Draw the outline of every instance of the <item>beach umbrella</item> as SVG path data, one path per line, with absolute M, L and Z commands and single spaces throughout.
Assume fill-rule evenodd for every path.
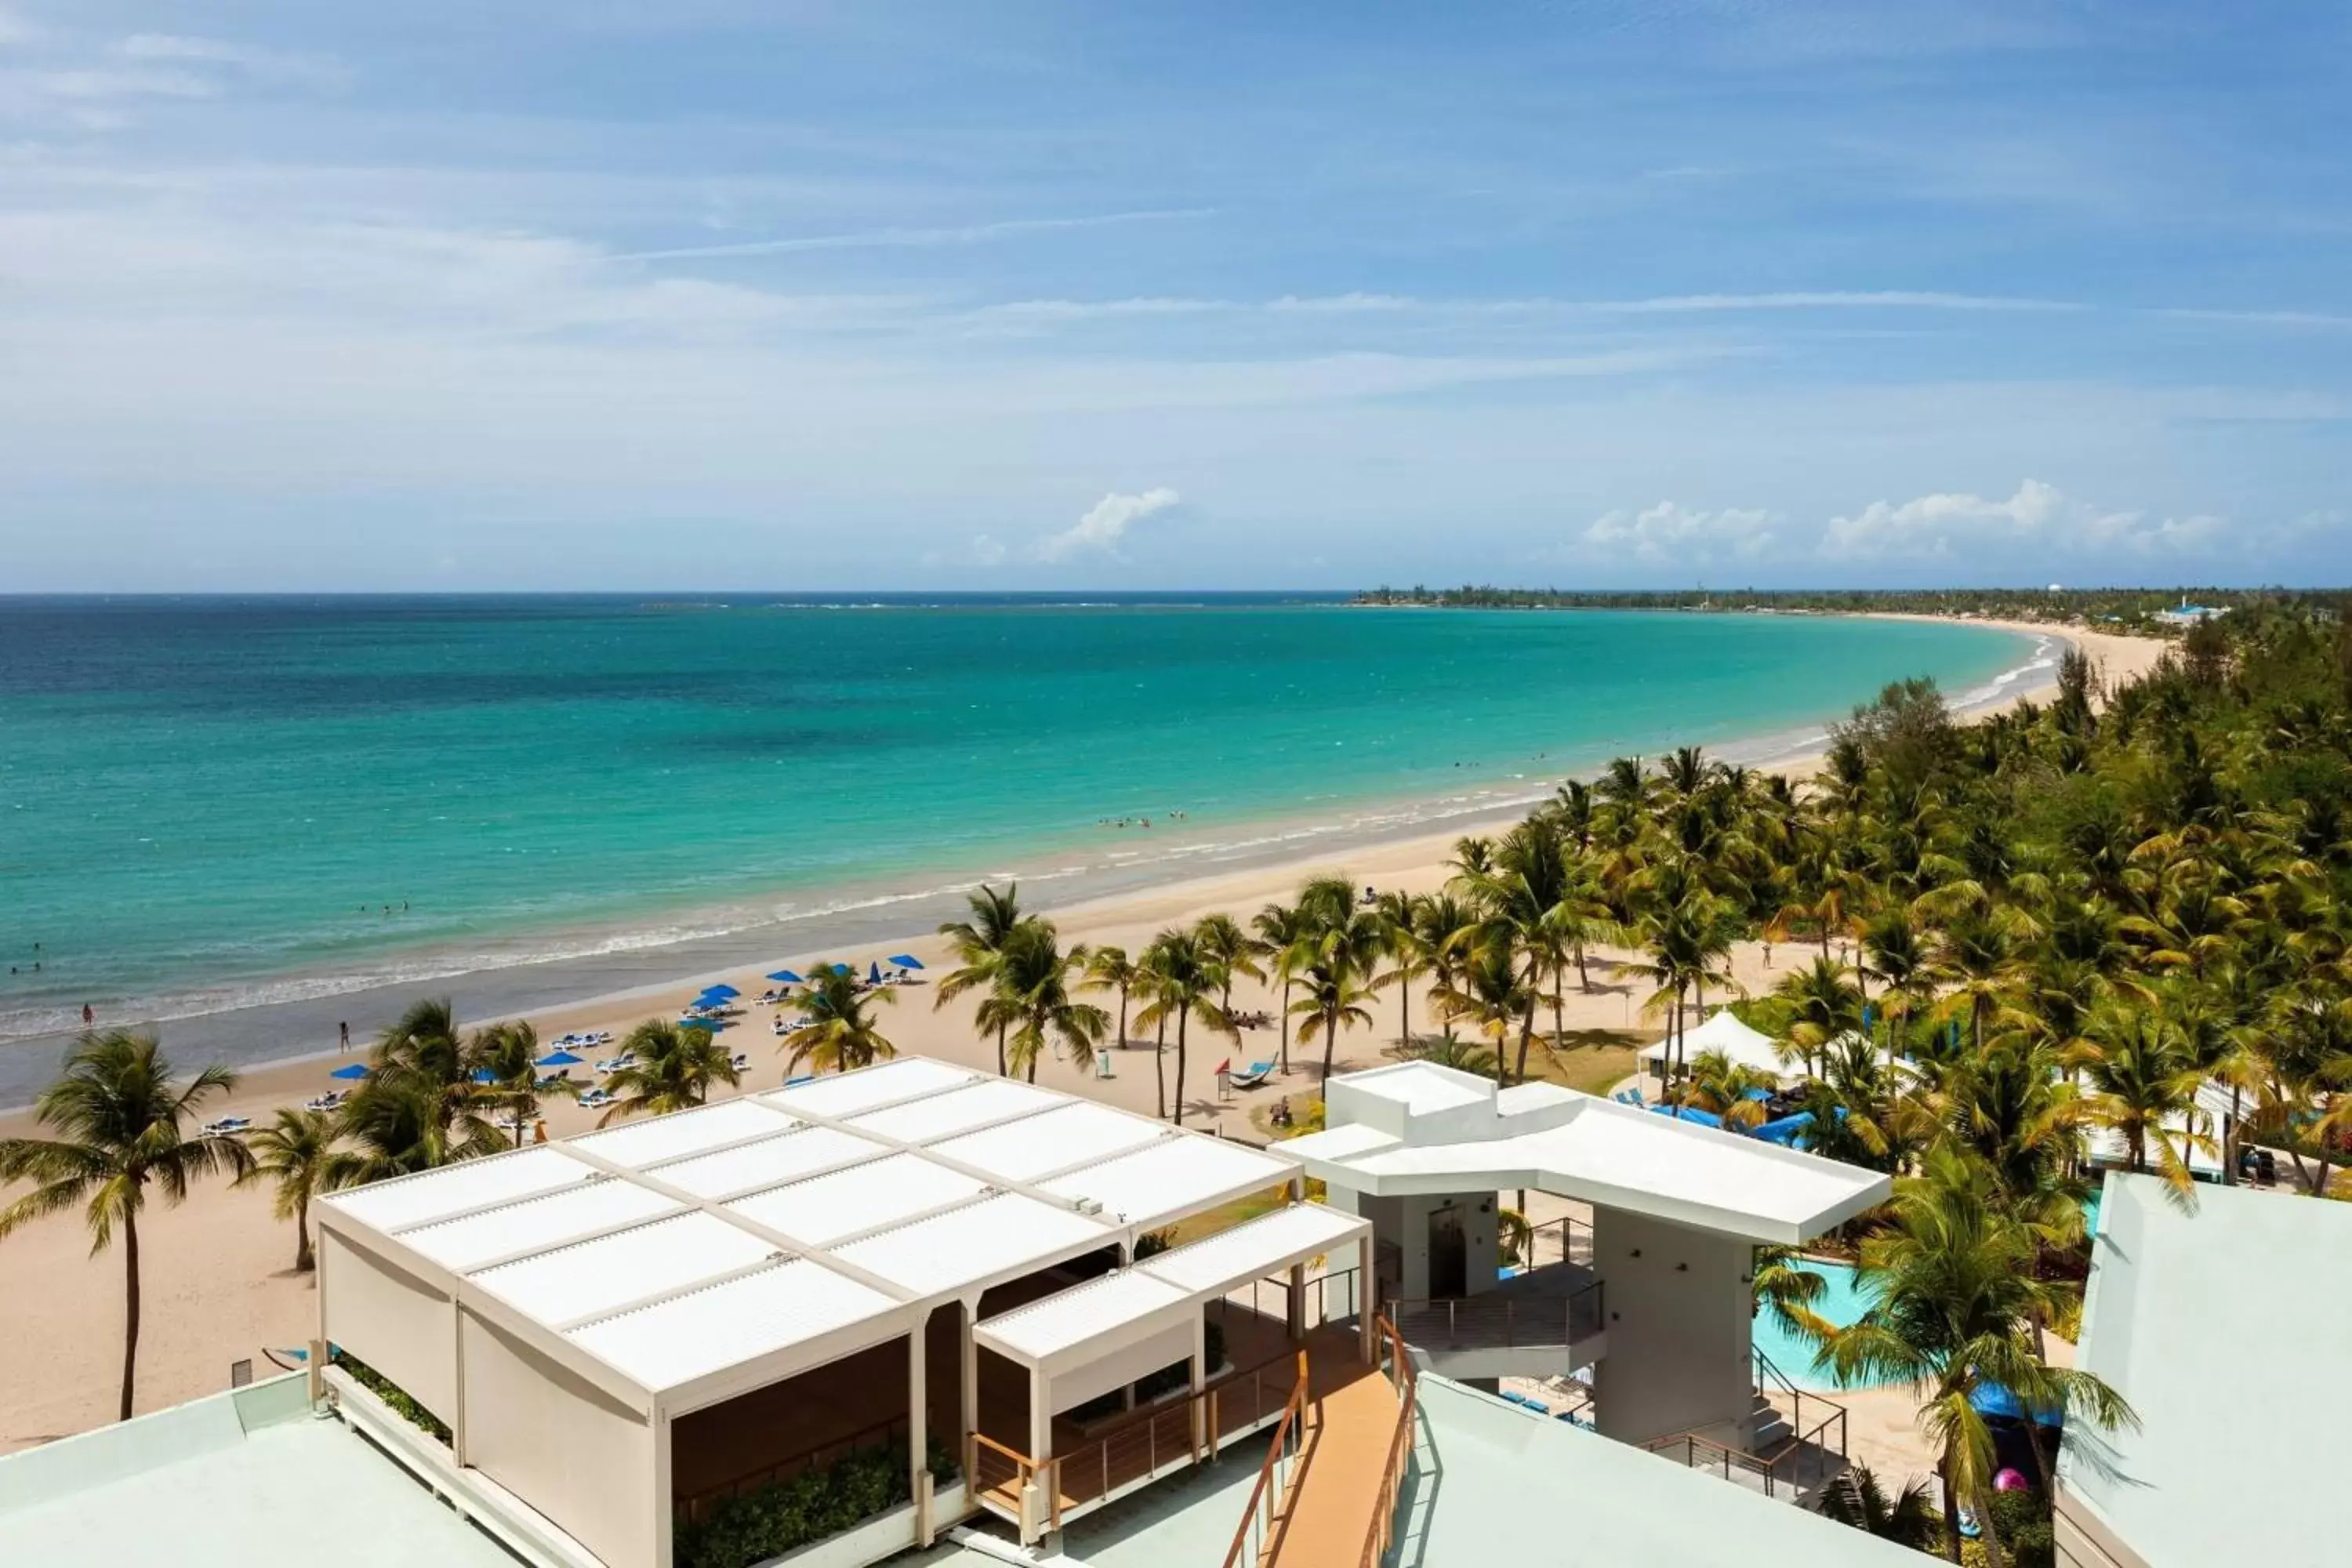
M 922 971 L 925 966 L 915 957 L 907 954 L 892 955 L 887 961 L 895 966 L 912 971 Z
M 337 1079 L 354 1081 L 363 1079 L 370 1076 L 371 1069 L 363 1065 L 353 1063 L 332 1070 L 329 1076 Z
M 1980 1415 L 2021 1420 L 2027 1417 L 2026 1407 L 2014 1393 L 2000 1383 L 1981 1379 L 1969 1393 L 1969 1404 Z M 2058 1427 L 2063 1424 L 2063 1409 L 2053 1407 L 2032 1411 L 2032 1417 L 2038 1425 Z
M 538 1059 L 535 1065 L 541 1068 L 568 1067 L 580 1064 L 583 1059 L 569 1051 L 559 1050 Z
M 878 985 L 881 982 L 881 973 L 878 963 L 869 962 L 868 984 Z
M 805 983 L 801 975 L 790 970 L 779 970 L 765 976 L 768 980 L 787 984 L 802 984 Z
M 835 963 L 831 967 L 834 973 L 837 975 L 849 975 L 854 974 L 854 967 L 845 963 Z
M 496 1075 L 490 1068 L 485 1068 L 476 1069 L 471 1076 L 472 1081 L 478 1084 L 489 1084 L 496 1081 Z
M 700 994 L 707 996 L 715 996 L 731 999 L 740 995 L 740 992 L 733 986 L 721 983 L 708 987 Z

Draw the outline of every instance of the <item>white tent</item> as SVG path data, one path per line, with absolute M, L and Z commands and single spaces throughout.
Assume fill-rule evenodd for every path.
M 1780 1059 L 1772 1039 L 1737 1018 L 1728 1008 L 1723 1008 L 1699 1025 L 1688 1029 L 1682 1043 L 1683 1060 L 1686 1063 L 1709 1051 L 1719 1052 L 1733 1063 L 1783 1078 L 1797 1076 Z M 1661 1074 L 1674 1044 L 1668 1038 L 1644 1047 L 1639 1055 L 1643 1068 L 1654 1075 Z

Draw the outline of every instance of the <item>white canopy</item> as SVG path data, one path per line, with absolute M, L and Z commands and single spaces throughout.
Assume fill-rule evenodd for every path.
M 1719 1052 L 1733 1063 L 1780 1077 L 1789 1076 L 1789 1067 L 1780 1060 L 1771 1038 L 1742 1022 L 1727 1007 L 1686 1032 L 1682 1042 L 1682 1058 L 1686 1062 L 1708 1052 Z M 1643 1066 L 1654 1073 L 1664 1062 L 1674 1044 L 1669 1038 L 1644 1047 L 1639 1055 Z

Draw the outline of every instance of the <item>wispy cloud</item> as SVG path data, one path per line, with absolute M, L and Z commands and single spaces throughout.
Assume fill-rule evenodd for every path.
M 1210 216 L 1213 208 L 1184 209 L 1151 209 L 1074 216 L 1011 219 L 948 227 L 889 228 L 704 246 L 621 252 L 607 258 L 615 261 L 645 262 L 877 247 L 929 247 L 973 245 L 1025 235 Z
M 1664 500 L 1640 510 L 1613 510 L 1597 519 L 1582 532 L 1582 543 L 1594 552 L 1626 554 L 1644 563 L 1706 563 L 1723 555 L 1751 561 L 1766 555 L 1774 542 L 1773 514 L 1764 509 L 1692 509 Z M 1589 552 L 1559 552 L 1563 560 L 1590 559 Z
M 1040 562 L 1059 563 L 1087 554 L 1115 556 L 1132 525 L 1178 505 L 1181 499 L 1176 490 L 1162 486 L 1134 494 L 1108 493 L 1067 530 L 1035 541 L 1031 552 Z
M 1841 561 L 1984 559 L 1979 553 L 2033 545 L 2051 552 L 2113 560 L 2119 554 L 2193 553 L 2214 546 L 2226 524 L 2212 515 L 2154 517 L 2140 511 L 2105 510 L 2066 495 L 2051 484 L 2027 477 L 2009 499 L 1990 499 L 1966 492 L 1930 493 L 1901 502 L 1875 501 L 1853 514 L 1833 518 L 1822 534 L 1820 554 Z
M 2241 310 L 2183 308 L 2159 310 L 2157 314 L 2176 319 L 2262 326 L 2340 330 L 2352 329 L 2352 315 L 2296 310 Z

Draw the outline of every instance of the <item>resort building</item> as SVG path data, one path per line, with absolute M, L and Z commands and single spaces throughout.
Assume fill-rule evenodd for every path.
M 2105 1180 L 2076 1364 L 2104 1379 L 2131 1404 L 2138 1423 L 2104 1433 L 2084 1421 L 2067 1423 L 2057 1468 L 2054 1527 L 2060 1568 L 2206 1568 L 2223 1563 L 2316 1564 L 2345 1560 L 2342 1523 L 2325 1502 L 2341 1480 L 2337 1440 L 2341 1396 L 2352 1387 L 2352 1342 L 2344 1330 L 2344 1303 L 2352 1293 L 2352 1209 L 2341 1204 L 2200 1184 L 2189 1205 L 2156 1177 L 2112 1173 Z
M 174 1556 L 199 1564 L 331 1525 L 346 1562 L 525 1563 L 534 1568 L 853 1568 L 913 1551 L 919 1563 L 1028 1561 L 1036 1552 L 1117 1568 L 1462 1562 L 1475 1550 L 1535 1552 L 1568 1527 L 1606 1561 L 1894 1563 L 1904 1553 L 1779 1500 L 1811 1500 L 1843 1466 L 1827 1431 L 1781 1425 L 1756 1396 L 1750 1334 L 1752 1248 L 1804 1240 L 1886 1195 L 1883 1177 L 1542 1084 L 1512 1088 L 1421 1063 L 1335 1078 L 1327 1131 L 1264 1151 L 920 1058 L 339 1193 L 320 1204 L 320 1325 L 306 1373 L 0 1460 L 0 1558 L 70 1568 L 122 1561 L 146 1517 L 206 1520 L 205 1540 Z M 1497 1201 L 1520 1186 L 1591 1204 L 1592 1221 L 1553 1264 L 1507 1272 L 1499 1264 Z M 1525 1374 L 1593 1391 L 1589 1405 L 1544 1410 L 1495 1397 L 1494 1380 Z M 1302 1201 L 1309 1176 L 1329 1183 L 1329 1203 Z M 1540 1500 L 1574 1495 L 1572 1522 Z
M 1326 1131 L 1273 1147 L 1328 1185 L 1328 1204 L 1370 1221 L 1381 1299 L 1425 1367 L 1461 1379 L 1555 1376 L 1591 1366 L 1597 1430 L 1627 1443 L 1669 1447 L 1696 1463 L 1816 1436 L 1785 1431 L 1759 1400 L 1750 1288 L 1756 1247 L 1798 1245 L 1887 1200 L 1887 1176 L 1539 1082 L 1511 1087 L 1422 1061 L 1336 1077 L 1328 1087 Z M 1498 1195 L 1535 1190 L 1591 1205 L 1591 1235 L 1554 1264 L 1505 1273 L 1498 1252 Z

